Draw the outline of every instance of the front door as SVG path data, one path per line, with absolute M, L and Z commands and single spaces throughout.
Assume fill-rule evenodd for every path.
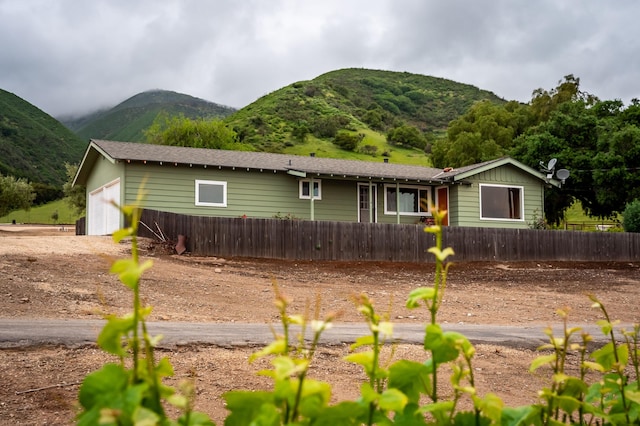
M 376 203 L 377 199 L 376 194 L 376 185 L 362 184 L 358 183 L 358 197 L 359 213 L 358 218 L 359 222 L 367 223 L 372 222 L 376 222 Z
M 437 207 L 439 211 L 447 211 L 447 213 L 443 220 L 442 225 L 448 225 L 449 223 L 448 216 L 449 218 L 448 209 L 448 187 L 438 187 L 436 191 L 437 191 Z

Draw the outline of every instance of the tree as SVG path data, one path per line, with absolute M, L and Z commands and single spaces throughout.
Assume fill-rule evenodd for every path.
M 623 227 L 626 232 L 640 232 L 640 199 L 636 199 L 627 205 L 625 209 L 622 214 L 623 220 Z
M 12 176 L 4 176 L 0 175 L 0 216 L 4 216 L 15 210 L 29 210 L 36 195 L 32 185 L 23 179 L 17 179 Z
M 414 126 L 403 124 L 390 130 L 387 135 L 387 140 L 390 144 L 395 145 L 409 146 L 424 149 L 426 146 L 426 139 L 420 130 Z
M 86 188 L 82 185 L 73 185 L 73 181 L 78 169 L 78 164 L 73 164 L 65 163 L 67 180 L 63 186 L 63 193 L 64 193 L 66 202 L 73 208 L 78 215 L 84 214 L 86 207 Z
M 175 116 L 169 119 L 166 115 L 160 114 L 149 128 L 144 132 L 148 143 L 176 146 L 216 149 L 242 150 L 247 148 L 245 146 L 237 142 L 237 136 L 235 132 L 227 127 L 221 120 L 192 120 L 183 116 Z
M 364 137 L 364 134 L 354 134 L 348 131 L 344 130 L 339 130 L 336 135 L 333 142 L 342 149 L 349 151 L 354 151 L 357 147 L 360 142 Z
M 481 101 L 474 104 L 467 112 L 457 119 L 452 121 L 448 127 L 446 139 L 441 139 L 435 142 L 432 148 L 432 162 L 437 167 L 460 167 L 497 158 L 506 154 L 513 144 L 514 138 L 523 132 L 530 124 L 531 119 L 527 106 L 514 102 L 510 102 L 504 105 L 497 105 L 489 101 Z

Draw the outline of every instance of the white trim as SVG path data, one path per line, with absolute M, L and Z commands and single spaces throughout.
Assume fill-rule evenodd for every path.
M 396 188 L 403 189 L 403 188 L 410 189 L 415 189 L 425 191 L 427 192 L 427 197 L 428 209 L 432 204 L 432 187 L 428 186 L 408 185 L 384 184 L 384 215 L 397 215 L 398 213 L 396 210 L 388 210 L 387 195 L 387 188 L 392 188 L 395 192 Z M 432 216 L 431 211 L 421 212 L 406 212 L 400 211 L 399 215 L 404 216 Z
M 195 206 L 222 207 L 227 207 L 227 181 L 197 180 L 195 180 Z M 223 190 L 223 201 L 220 203 L 207 202 L 203 202 L 199 201 L 200 197 L 200 185 L 209 185 L 222 186 Z
M 367 187 L 367 192 L 373 196 L 373 206 L 374 208 L 373 223 L 378 223 L 378 211 L 377 198 L 378 189 L 377 184 L 373 183 L 365 182 L 357 182 L 357 202 L 358 222 L 362 223 L 361 211 L 360 206 L 360 187 Z M 372 201 L 369 199 L 371 206 Z M 368 217 L 366 222 L 363 223 L 368 223 Z
M 493 184 L 484 184 L 480 183 L 479 186 L 479 212 L 480 220 L 495 221 L 520 222 L 525 222 L 524 192 L 524 186 L 515 185 Z M 484 217 L 482 215 L 482 187 L 493 187 L 512 188 L 520 190 L 520 212 L 521 218 L 519 219 L 504 218 Z
M 312 180 L 310 179 L 299 179 L 299 199 L 311 199 L 312 190 L 310 185 Z M 318 195 L 313 197 L 314 200 L 322 200 L 322 190 L 321 179 L 313 179 L 314 188 L 317 184 L 318 191 Z M 304 183 L 309 183 L 309 195 L 303 195 L 303 187 Z

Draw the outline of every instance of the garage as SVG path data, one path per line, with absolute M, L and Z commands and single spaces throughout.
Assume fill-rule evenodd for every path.
M 112 203 L 114 202 L 120 204 L 120 179 L 117 179 L 91 192 L 89 196 L 87 214 L 88 212 L 88 227 L 87 231 L 88 235 L 109 235 L 120 228 L 120 220 L 121 212 Z

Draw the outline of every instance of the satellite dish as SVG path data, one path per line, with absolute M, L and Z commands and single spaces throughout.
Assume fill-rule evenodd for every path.
M 564 182 L 570 175 L 570 174 L 569 170 L 565 169 L 559 169 L 556 173 L 556 178 L 560 180 L 564 183 Z
M 547 170 L 552 171 L 554 168 L 556 164 L 557 160 L 556 158 L 552 158 L 548 163 L 547 168 Z

